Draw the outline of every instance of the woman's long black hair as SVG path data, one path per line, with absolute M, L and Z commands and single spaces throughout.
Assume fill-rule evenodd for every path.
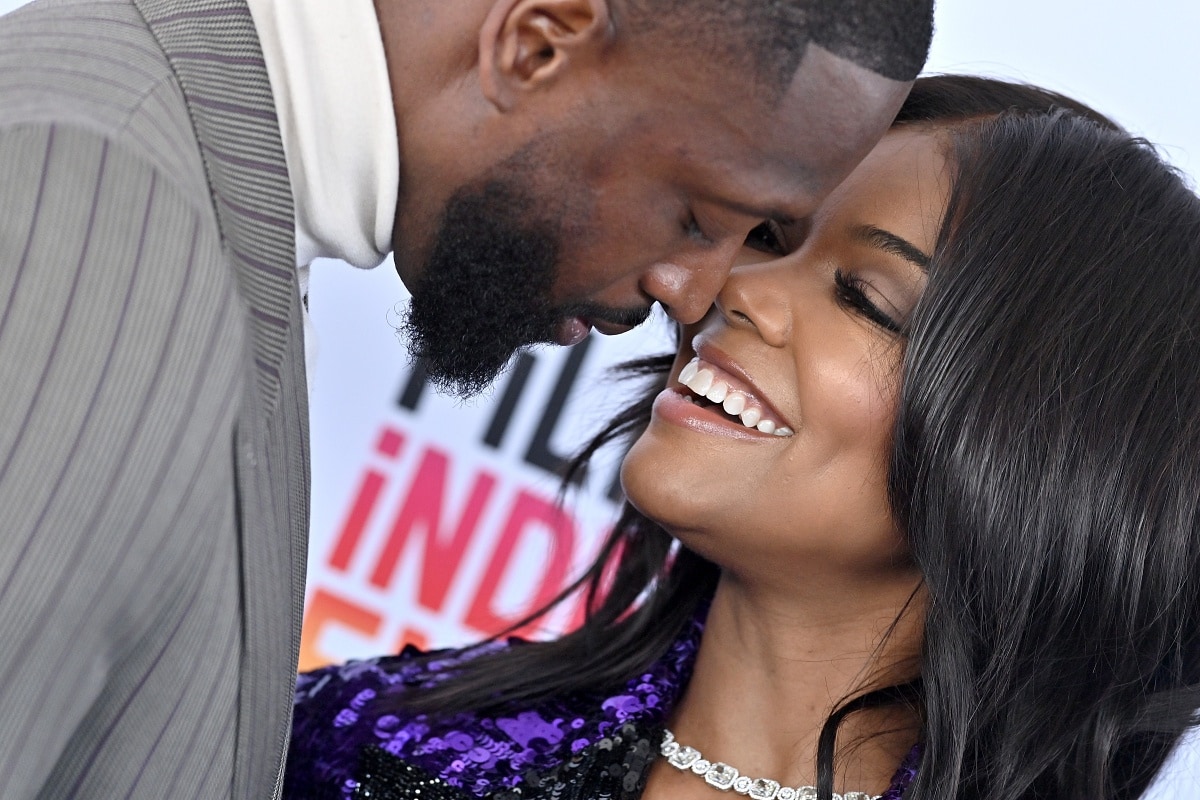
M 910 331 L 890 475 L 892 508 L 906 531 L 930 597 L 923 664 L 926 748 L 913 798 L 1134 798 L 1143 791 L 1196 713 L 1200 685 L 1200 201 L 1146 144 L 1072 113 L 1004 114 L 967 128 L 953 138 L 957 178 L 926 289 Z
M 932 261 L 927 288 L 911 320 L 889 480 L 892 508 L 926 582 L 928 598 L 920 681 L 867 693 L 841 706 L 825 724 L 817 761 L 820 794 L 830 798 L 837 724 L 859 707 L 913 701 L 922 715 L 922 760 L 908 800 L 1131 800 L 1143 792 L 1200 707 L 1200 201 L 1152 149 L 1077 102 L 1031 87 L 957 75 L 919 79 L 896 123 L 946 129 L 956 179 Z M 553 641 L 512 648 L 471 661 L 455 679 L 401 702 L 425 710 L 459 710 L 621 685 L 661 656 L 714 591 L 719 571 L 627 505 L 595 563 L 573 588 L 588 592 L 589 615 L 581 628 Z M 650 377 L 649 392 L 612 422 L 580 459 L 583 464 L 603 442 L 640 433 L 672 361 L 667 357 L 637 362 L 631 371 Z

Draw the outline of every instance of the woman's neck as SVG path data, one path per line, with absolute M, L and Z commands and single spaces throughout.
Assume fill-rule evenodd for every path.
M 869 690 L 902 683 L 916 676 L 920 637 L 921 600 L 913 597 L 916 576 L 898 576 L 888 586 L 873 582 L 859 591 L 843 591 L 830 596 L 804 598 L 800 592 L 761 590 L 727 575 L 721 579 L 711 605 L 691 680 L 669 723 L 679 742 L 699 748 L 707 760 L 726 762 L 750 777 L 765 777 L 793 786 L 816 783 L 815 762 L 819 733 L 830 713 L 846 700 Z M 917 737 L 918 719 L 910 710 L 888 708 L 851 714 L 839 728 L 835 789 L 881 793 Z M 660 763 L 651 775 L 646 798 L 687 796 L 700 797 L 708 787 L 692 775 L 682 774 Z

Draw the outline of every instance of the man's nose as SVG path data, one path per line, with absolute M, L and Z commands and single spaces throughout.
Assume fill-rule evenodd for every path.
M 669 259 L 665 259 L 651 266 L 642 277 L 641 290 L 661 304 L 671 317 L 682 324 L 692 324 L 701 320 L 711 307 L 728 277 L 736 256 L 744 242 L 744 237 L 728 237 L 703 249 L 680 253 Z

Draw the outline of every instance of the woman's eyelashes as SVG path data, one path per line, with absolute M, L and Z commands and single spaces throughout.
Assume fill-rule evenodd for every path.
M 855 277 L 846 275 L 839 268 L 834 275 L 835 283 L 838 299 L 842 302 L 860 313 L 869 320 L 893 333 L 900 333 L 902 329 L 899 322 L 884 312 L 873 302 L 869 298 L 863 288 L 864 282 Z

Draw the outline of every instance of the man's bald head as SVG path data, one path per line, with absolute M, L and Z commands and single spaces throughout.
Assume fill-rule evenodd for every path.
M 718 66 L 735 69 L 749 68 L 768 91 L 780 96 L 787 88 L 809 43 L 890 79 L 911 82 L 925 64 L 932 36 L 933 26 L 933 0 L 613 0 L 613 14 L 620 32 L 631 37 L 656 39 L 656 45 L 705 53 Z

